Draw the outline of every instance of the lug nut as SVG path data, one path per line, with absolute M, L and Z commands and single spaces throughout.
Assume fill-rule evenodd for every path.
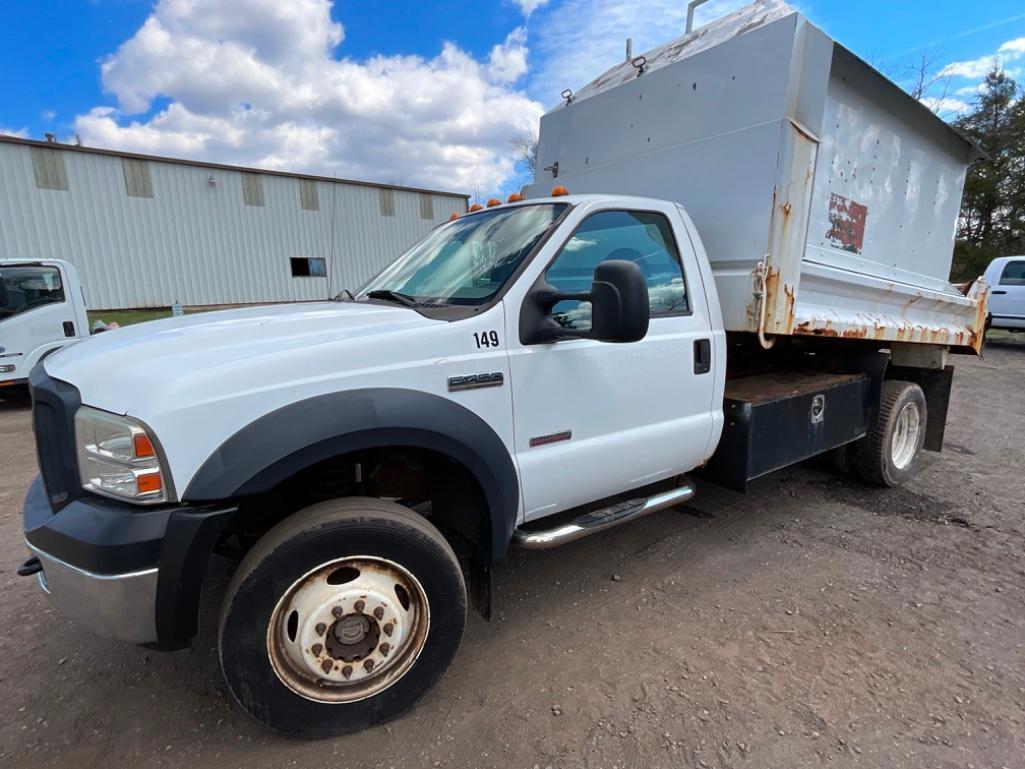
M 363 665 L 368 674 L 373 671 L 374 665 L 374 659 L 368 659 L 364 661 Z
M 388 623 L 383 626 L 383 631 L 386 635 L 390 637 L 393 633 L 394 627 L 392 623 Z
M 315 632 L 319 635 L 324 635 L 326 631 L 326 623 L 318 623 L 315 627 Z
M 382 643 L 379 648 L 383 656 L 387 656 L 390 650 L 390 645 L 387 643 Z
M 362 600 L 357 600 L 355 604 L 354 603 L 354 608 L 357 613 L 362 613 L 365 607 L 365 602 Z
M 314 655 L 315 656 L 319 657 L 323 650 L 323 646 L 319 643 L 313 645 L 311 650 Z
M 331 660 L 325 659 L 321 664 L 321 668 L 325 674 L 329 673 L 332 667 L 332 663 Z
M 374 616 L 379 620 L 383 618 L 384 613 L 384 609 L 381 607 L 376 607 L 373 612 Z
M 343 667 L 341 672 L 346 679 L 350 678 L 353 671 L 352 665 L 347 665 Z
M 340 619 L 344 616 L 344 610 L 341 606 L 337 606 L 332 609 L 332 613 L 335 618 Z

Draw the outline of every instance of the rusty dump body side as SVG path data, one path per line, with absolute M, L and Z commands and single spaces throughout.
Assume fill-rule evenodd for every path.
M 986 286 L 977 282 L 964 294 L 949 284 L 955 230 L 967 166 L 976 151 L 973 145 L 900 89 L 785 4 L 768 0 L 756 3 L 647 53 L 644 73 L 626 62 L 608 71 L 542 118 L 538 168 L 557 168 L 558 182 L 574 193 L 614 193 L 662 198 L 680 202 L 694 222 L 712 264 L 727 331 L 759 333 L 767 345 L 778 335 L 864 339 L 942 345 L 964 353 L 981 349 L 986 315 Z M 547 194 L 553 183 L 551 171 L 541 172 L 529 195 Z

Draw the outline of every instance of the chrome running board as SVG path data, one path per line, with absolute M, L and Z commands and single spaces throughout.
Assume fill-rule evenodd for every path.
M 548 530 L 531 531 L 518 528 L 513 532 L 512 544 L 527 549 L 545 549 L 555 547 L 584 537 L 634 519 L 689 501 L 697 493 L 693 484 L 689 479 L 684 479 L 681 486 L 645 499 L 634 499 L 584 514 L 570 522 Z

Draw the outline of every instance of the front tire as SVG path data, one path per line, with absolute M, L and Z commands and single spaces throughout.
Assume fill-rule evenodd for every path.
M 926 435 L 927 417 L 926 399 L 920 386 L 912 382 L 896 380 L 885 380 L 882 385 L 879 413 L 875 422 L 865 437 L 851 444 L 850 460 L 856 474 L 865 482 L 893 488 L 902 484 L 915 475 Z
M 291 735 L 325 737 L 350 733 L 392 719 L 410 708 L 443 675 L 459 647 L 466 619 L 466 590 L 458 560 L 441 533 L 421 516 L 397 504 L 371 498 L 354 498 L 318 503 L 288 518 L 261 538 L 240 565 L 228 589 L 220 616 L 219 643 L 221 665 L 229 689 L 245 710 L 262 723 Z

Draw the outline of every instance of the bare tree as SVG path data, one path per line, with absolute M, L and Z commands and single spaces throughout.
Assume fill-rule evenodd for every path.
M 874 66 L 903 88 L 909 95 L 925 104 L 937 115 L 948 119 L 954 111 L 950 110 L 947 100 L 952 76 L 941 64 L 942 53 L 934 49 L 924 49 L 904 60 L 896 63 L 877 62 Z
M 538 136 L 536 131 L 532 130 L 526 133 L 516 135 L 510 141 L 510 145 L 517 155 L 518 159 L 525 163 L 532 176 L 536 173 L 538 146 Z

